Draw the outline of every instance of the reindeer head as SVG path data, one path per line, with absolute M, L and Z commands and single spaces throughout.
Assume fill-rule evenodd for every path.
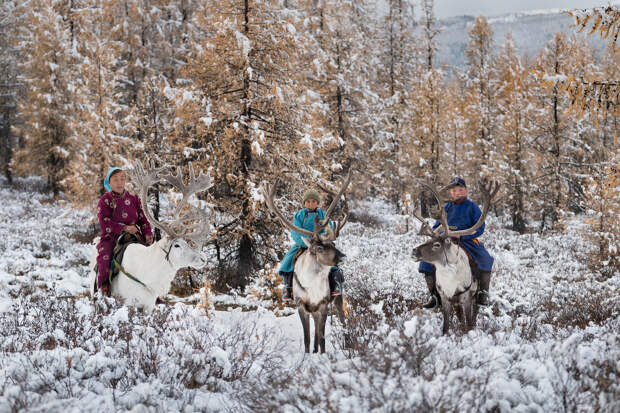
M 166 258 L 174 268 L 192 267 L 199 269 L 206 265 L 206 261 L 202 255 L 200 247 L 210 231 L 207 212 L 203 210 L 199 212 L 194 211 L 190 214 L 182 215 L 183 209 L 191 195 L 206 190 L 212 186 L 211 178 L 200 173 L 197 179 L 195 175 L 193 165 L 189 164 L 189 184 L 184 184 L 180 167 L 176 173 L 172 172 L 164 173 L 166 167 L 155 168 L 154 162 L 148 163 L 146 170 L 140 162 L 136 161 L 133 170 L 129 171 L 130 176 L 138 191 L 145 216 L 153 226 L 160 229 L 166 236 L 158 243 L 166 254 Z M 182 198 L 175 210 L 173 220 L 169 222 L 158 221 L 152 216 L 148 203 L 148 188 L 159 182 L 166 182 L 181 192 Z M 198 244 L 198 248 L 191 246 L 188 241 Z
M 200 251 L 192 246 L 185 240 L 181 238 L 169 239 L 171 238 L 166 238 L 162 244 L 164 244 L 162 248 L 167 254 L 167 259 L 173 267 L 178 269 L 186 267 L 191 267 L 197 269 L 201 269 L 205 266 L 207 262 Z
M 336 266 L 345 255 L 337 249 L 334 242 L 348 219 L 348 207 L 346 202 L 346 198 L 342 197 L 345 215 L 343 219 L 339 221 L 335 221 L 333 228 L 329 226 L 330 216 L 336 205 L 343 195 L 351 179 L 352 170 L 350 170 L 343 184 L 337 194 L 323 188 L 332 195 L 333 199 L 325 214 L 324 220 L 320 220 L 315 216 L 314 229 L 312 232 L 296 226 L 292 223 L 285 219 L 280 210 L 275 206 L 274 201 L 275 192 L 278 184 L 278 180 L 271 188 L 267 183 L 263 187 L 263 193 L 268 207 L 276 216 L 284 227 L 308 237 L 301 238 L 308 248 L 309 252 L 316 260 L 320 264 L 324 266 Z M 324 229 L 326 233 L 321 233 Z
M 337 266 L 345 255 L 336 247 L 334 242 L 338 235 L 328 226 L 327 235 L 319 234 L 318 237 L 308 238 L 301 238 L 306 245 L 311 255 L 316 259 L 318 263 L 324 266 Z M 320 222 L 316 216 L 315 221 L 315 228 L 320 227 Z M 341 229 L 347 219 L 345 216 L 340 227 Z
M 450 260 L 454 252 L 451 248 L 458 248 L 456 240 L 441 236 L 432 239 L 414 248 L 411 255 L 418 261 L 424 261 L 432 263 L 444 263 Z
M 458 236 L 470 235 L 476 232 L 484 222 L 491 201 L 497 193 L 500 186 L 498 183 L 492 182 L 487 185 L 484 181 L 480 186 L 483 197 L 483 206 L 481 215 L 477 222 L 471 227 L 463 230 L 456 230 L 448 225 L 446 211 L 442 206 L 442 198 L 436 188 L 425 182 L 420 183 L 430 190 L 435 197 L 441 209 L 439 219 L 440 224 L 434 231 L 422 217 L 419 206 L 414 212 L 414 217 L 423 222 L 418 235 L 427 235 L 432 239 L 414 248 L 411 255 L 418 261 L 423 261 L 442 264 L 450 261 L 453 256 L 458 250 L 458 243 L 456 240 Z

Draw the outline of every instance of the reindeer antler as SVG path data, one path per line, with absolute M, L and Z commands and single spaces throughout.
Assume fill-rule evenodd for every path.
M 314 222 L 314 229 L 312 232 L 296 226 L 292 223 L 285 219 L 281 211 L 275 206 L 274 201 L 275 193 L 279 180 L 276 180 L 275 184 L 271 187 L 267 182 L 263 185 L 262 189 L 266 204 L 270 210 L 274 213 L 281 223 L 284 226 L 290 230 L 303 234 L 315 240 L 319 238 L 319 233 L 329 224 L 329 217 L 334 208 L 350 182 L 351 178 L 352 170 L 350 169 L 345 181 L 340 189 L 333 199 L 332 202 L 326 212 L 323 220 L 319 220 L 317 215 Z M 334 229 L 327 228 L 327 237 L 332 240 L 336 239 L 340 231 L 347 221 L 349 213 L 346 203 L 346 199 L 344 199 L 345 216 L 343 220 L 337 221 Z M 327 192 L 332 193 L 328 189 Z
M 292 231 L 314 238 L 315 234 L 314 233 L 304 229 L 296 226 L 292 223 L 285 219 L 283 215 L 279 209 L 275 206 L 274 201 L 275 192 L 279 183 L 279 179 L 276 179 L 276 181 L 272 187 L 266 182 L 261 189 L 265 198 L 265 201 L 268 207 L 276 216 L 283 226 L 287 228 Z M 316 224 L 315 227 L 316 230 Z
M 423 223 L 419 233 L 421 235 L 427 235 L 433 237 L 437 237 L 443 230 L 442 237 L 455 237 L 474 234 L 484 222 L 491 201 L 495 196 L 499 190 L 500 184 L 496 182 L 487 183 L 482 181 L 480 185 L 483 196 L 483 206 L 481 216 L 473 226 L 469 228 L 461 230 L 452 230 L 447 223 L 447 214 L 445 208 L 442 207 L 442 198 L 437 189 L 428 183 L 423 181 L 419 181 L 421 185 L 427 188 L 434 196 L 438 202 L 441 214 L 438 220 L 441 224 L 433 231 L 426 221 L 421 216 L 418 210 L 413 215 Z
M 489 183 L 485 181 L 480 181 L 480 187 L 483 198 L 483 206 L 481 215 L 477 221 L 472 227 L 462 230 L 452 231 L 446 225 L 446 236 L 451 237 L 455 237 L 459 236 L 470 235 L 476 232 L 484 222 L 492 200 L 495 196 L 499 190 L 500 186 L 499 182 L 493 181 Z
M 413 216 L 421 222 L 422 224 L 418 233 L 418 235 L 425 235 L 433 237 L 436 235 L 432 228 L 431 227 L 426 220 L 422 217 L 421 212 L 421 203 L 418 203 L 417 207 L 418 208 L 414 209 Z
M 195 222 L 185 227 L 185 231 L 183 237 L 196 243 L 199 244 L 208 237 L 211 232 L 211 223 L 213 220 L 214 213 L 212 209 L 198 208 L 191 214 L 183 218 L 184 221 Z
M 192 194 L 206 190 L 212 185 L 210 176 L 206 176 L 201 173 L 197 179 L 195 176 L 193 166 L 189 164 L 189 185 L 183 184 L 181 169 L 177 167 L 177 174 L 171 173 L 163 174 L 167 167 L 155 167 L 155 161 L 147 161 L 147 168 L 145 169 L 140 161 L 135 161 L 133 170 L 128 171 L 131 179 L 137 187 L 146 217 L 151 224 L 172 238 L 183 238 L 194 241 L 198 243 L 204 238 L 208 228 L 208 223 L 205 222 L 204 218 L 206 214 L 199 216 L 195 214 L 182 217 L 179 214 L 189 198 Z M 183 197 L 176 209 L 174 214 L 174 218 L 171 222 L 166 224 L 161 221 L 155 219 L 151 213 L 148 204 L 148 190 L 154 183 L 165 181 L 181 191 Z M 199 218 L 197 223 L 189 226 L 185 225 L 185 222 Z M 177 231 L 175 227 L 180 227 L 182 231 Z
M 177 173 L 171 172 L 162 176 L 162 179 L 181 191 L 182 195 L 182 200 L 177 206 L 174 213 L 175 219 L 179 219 L 181 210 L 182 210 L 190 196 L 193 194 L 207 190 L 213 185 L 211 176 L 207 175 L 203 175 L 202 170 L 196 179 L 193 166 L 190 162 L 189 167 L 189 181 L 188 185 L 184 185 L 181 168 L 177 166 Z
M 173 237 L 176 237 L 176 233 L 172 228 L 157 220 L 152 215 L 148 203 L 148 189 L 154 184 L 161 181 L 161 173 L 167 168 L 163 167 L 156 167 L 153 160 L 147 162 L 147 168 L 145 169 L 140 161 L 136 160 L 134 164 L 134 168 L 128 171 L 130 178 L 136 186 L 136 188 L 139 193 L 139 197 L 143 207 L 143 210 L 147 219 L 154 227 L 158 228 L 163 232 Z
M 443 206 L 443 199 L 440 194 L 438 190 L 432 185 L 424 181 L 420 180 L 419 183 L 423 186 L 427 188 L 433 195 L 437 201 L 440 211 L 440 215 L 438 221 L 440 222 L 440 226 L 435 229 L 432 236 L 436 236 L 440 232 L 442 228 L 444 229 L 448 229 L 447 218 L 447 214 Z
M 340 198 L 345 191 L 349 184 L 351 180 L 353 168 L 350 168 L 344 182 L 341 187 L 337 194 L 333 197 L 332 201 L 325 214 L 324 219 L 320 221 L 320 224 L 323 229 L 329 221 L 329 218 Z
M 344 193 L 351 179 L 352 169 L 351 168 L 338 194 L 335 193 L 329 189 L 319 184 L 317 186 L 332 197 L 332 201 L 323 221 L 324 225 L 319 229 L 321 229 L 327 226 L 326 233 L 327 232 L 326 238 L 333 241 L 339 236 L 339 231 L 343 228 L 347 221 L 349 216 L 349 211 L 346 197 Z M 334 229 L 326 225 L 329 223 L 329 215 L 339 200 L 342 200 L 343 209 L 345 214 L 342 220 L 336 221 Z

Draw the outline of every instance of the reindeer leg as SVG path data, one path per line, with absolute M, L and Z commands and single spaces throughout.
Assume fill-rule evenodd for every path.
M 325 334 L 326 322 L 328 314 L 328 304 L 324 304 L 321 306 L 320 315 L 320 329 L 319 327 L 320 335 L 320 349 L 322 354 L 326 353 L 325 352 Z
M 477 318 L 479 307 L 477 301 L 478 282 L 475 282 L 475 288 L 472 289 L 472 294 L 470 298 L 471 302 L 472 315 L 471 316 L 471 324 L 472 328 L 475 328 L 477 323 Z
M 461 301 L 462 310 L 464 315 L 463 319 L 461 321 L 464 331 L 469 332 L 472 328 L 472 299 L 471 294 L 465 293 L 467 294 L 463 294 L 463 297 Z
M 319 350 L 319 346 L 321 338 L 320 336 L 321 330 L 321 314 L 320 309 L 315 312 L 312 313 L 313 318 L 314 322 L 315 333 L 314 340 L 314 348 L 313 352 L 317 354 Z
M 441 298 L 442 302 L 443 324 L 442 334 L 447 335 L 450 328 L 451 318 L 453 310 L 451 301 L 445 296 L 443 294 Z
M 298 307 L 298 312 L 302 323 L 304 335 L 304 339 L 305 353 L 309 353 L 310 345 L 310 337 L 309 314 L 302 305 Z
M 459 301 L 458 304 L 454 306 L 454 309 L 458 319 L 463 325 L 465 322 L 465 316 L 466 316 L 463 311 L 464 307 L 461 301 L 462 301 L 459 297 Z

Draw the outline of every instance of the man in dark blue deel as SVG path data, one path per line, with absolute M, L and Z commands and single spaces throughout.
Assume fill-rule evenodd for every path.
M 491 273 L 494 260 L 477 237 L 484 233 L 485 223 L 472 235 L 467 235 L 459 237 L 459 244 L 467 253 L 472 271 L 472 275 L 480 280 L 477 298 L 477 303 L 482 306 L 487 306 Z M 457 231 L 472 227 L 481 216 L 481 211 L 477 204 L 467 198 L 467 188 L 465 180 L 460 177 L 453 177 L 448 186 L 453 201 L 448 203 L 444 207 L 447 213 L 447 223 L 451 228 L 455 226 Z M 430 299 L 423 307 L 431 310 L 440 306 L 440 297 L 436 289 L 435 268 L 432 264 L 422 261 L 419 265 L 419 272 L 424 274 L 427 285 L 431 295 Z M 439 226 L 440 222 L 435 222 L 433 228 Z

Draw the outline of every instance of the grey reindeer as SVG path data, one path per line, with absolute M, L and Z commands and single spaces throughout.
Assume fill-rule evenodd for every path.
M 433 230 L 422 217 L 419 208 L 414 212 L 414 216 L 423 223 L 418 234 L 432 237 L 429 241 L 414 248 L 412 254 L 418 261 L 425 261 L 434 265 L 436 269 L 436 285 L 441 298 L 441 302 L 443 317 L 443 334 L 448 334 L 452 312 L 456 308 L 462 326 L 465 332 L 475 328 L 478 309 L 475 298 L 479 283 L 472 273 L 468 257 L 464 249 L 459 246 L 456 237 L 473 234 L 484 222 L 491 202 L 499 190 L 500 184 L 492 182 L 488 185 L 484 183 L 480 185 L 483 199 L 482 213 L 478 220 L 472 227 L 461 230 L 455 230 L 448 225 L 445 208 L 441 208 L 439 219 L 440 225 Z M 430 190 L 441 207 L 443 199 L 437 189 L 425 182 L 420 183 Z
M 336 247 L 334 243 L 348 218 L 348 210 L 346 206 L 346 199 L 342 198 L 345 214 L 342 220 L 336 221 L 333 228 L 328 225 L 330 216 L 339 200 L 340 200 L 351 180 L 351 169 L 336 196 L 335 195 L 322 220 L 315 219 L 314 228 L 312 232 L 296 226 L 285 218 L 282 213 L 274 204 L 274 197 L 278 182 L 271 187 L 267 184 L 262 187 L 267 206 L 284 227 L 308 237 L 302 238 L 307 248 L 297 259 L 294 266 L 293 296 L 295 300 L 303 327 L 305 352 L 310 353 L 310 314 L 313 318 L 315 328 L 314 343 L 314 352 L 325 353 L 325 328 L 330 302 L 334 302 L 339 318 L 344 320 L 344 305 L 343 296 L 331 296 L 328 278 L 331 267 L 336 266 L 344 255 Z M 326 233 L 321 234 L 324 228 Z

